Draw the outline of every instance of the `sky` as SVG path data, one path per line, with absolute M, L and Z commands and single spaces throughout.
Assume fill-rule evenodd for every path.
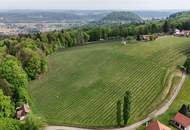
M 109 10 L 111 9 L 116 10 L 157 10 L 176 9 L 190 9 L 190 0 L 0 0 L 0 9 L 71 9 L 90 10 L 96 10 L 94 9 L 104 10 L 102 9 Z

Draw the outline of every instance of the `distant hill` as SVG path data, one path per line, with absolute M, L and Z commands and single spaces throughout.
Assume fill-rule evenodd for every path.
M 10 11 L 0 11 L 0 23 L 37 23 L 41 22 L 46 23 L 62 23 L 66 21 L 82 21 L 87 23 L 92 21 L 96 21 L 100 20 L 104 17 L 112 11 L 95 11 L 97 10 L 90 11 L 86 10 L 88 11 L 73 10 L 75 11 L 69 10 L 49 10 L 51 11 L 45 10 L 44 11 L 38 10 L 12 10 Z
M 184 11 L 182 12 L 178 12 L 171 15 L 169 17 L 170 20 L 175 20 L 179 22 L 183 22 L 188 21 L 190 20 L 190 11 Z
M 169 11 L 165 10 L 167 11 L 157 10 L 159 11 L 132 11 L 135 13 L 141 17 L 141 18 L 145 20 L 158 19 L 164 19 L 168 17 L 172 14 L 178 12 L 177 10 L 167 10 Z
M 142 18 L 136 14 L 131 12 L 125 11 L 116 11 L 114 12 L 113 12 L 104 17 L 101 21 L 103 23 L 138 23 L 143 22 Z

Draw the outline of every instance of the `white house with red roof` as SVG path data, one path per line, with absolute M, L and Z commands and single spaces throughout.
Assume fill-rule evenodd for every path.
M 168 127 L 161 123 L 157 120 L 152 122 L 146 127 L 146 130 L 170 130 L 172 129 Z
M 173 125 L 180 130 L 190 130 L 190 118 L 189 118 L 186 116 L 178 112 L 175 116 L 171 121 L 172 126 Z

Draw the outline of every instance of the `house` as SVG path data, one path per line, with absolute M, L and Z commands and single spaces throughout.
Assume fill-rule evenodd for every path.
M 183 30 L 181 31 L 177 29 L 175 29 L 174 35 L 177 36 L 188 36 L 186 37 L 190 36 L 190 30 Z
M 24 120 L 27 116 L 27 115 L 30 111 L 30 108 L 28 104 L 25 104 L 20 107 L 16 108 L 16 118 L 20 120 Z
M 142 39 L 145 41 L 150 41 L 158 39 L 158 36 L 156 35 L 142 35 Z
M 171 124 L 180 130 L 190 130 L 190 118 L 189 118 L 182 114 L 178 112 L 175 116 L 171 121 Z
M 161 123 L 157 120 L 152 122 L 146 127 L 146 130 L 170 130 L 172 129 L 168 127 Z
M 182 34 L 183 32 L 184 36 L 188 36 L 186 37 L 190 36 L 190 30 L 182 30 Z
M 152 40 L 151 39 L 151 36 L 153 35 L 142 35 L 143 40 L 148 41 Z
M 179 29 L 175 29 L 174 35 L 179 36 L 181 35 L 181 31 Z

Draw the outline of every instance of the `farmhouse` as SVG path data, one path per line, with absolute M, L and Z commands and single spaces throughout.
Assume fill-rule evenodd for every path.
M 190 36 L 190 30 L 183 30 L 182 32 L 184 35 L 185 36 Z
M 150 41 L 158 39 L 158 36 L 152 35 L 142 35 L 142 39 L 145 41 Z
M 150 41 L 152 35 L 144 35 L 142 36 L 143 40 L 148 41 Z
M 146 130 L 172 130 L 170 128 L 161 123 L 157 120 L 152 122 L 147 126 Z
M 190 36 L 190 30 L 185 30 L 179 31 L 181 30 L 176 29 L 174 35 L 177 36 L 188 36 L 186 37 Z
M 24 120 L 29 112 L 30 112 L 30 108 L 28 104 L 25 104 L 20 107 L 16 108 L 16 115 L 17 119 L 22 120 Z
M 180 130 L 190 130 L 190 118 L 189 118 L 182 114 L 178 112 L 175 116 L 171 121 L 171 124 Z
M 174 35 L 178 36 L 179 35 L 180 36 L 181 35 L 181 31 L 179 29 L 175 29 L 175 31 Z

